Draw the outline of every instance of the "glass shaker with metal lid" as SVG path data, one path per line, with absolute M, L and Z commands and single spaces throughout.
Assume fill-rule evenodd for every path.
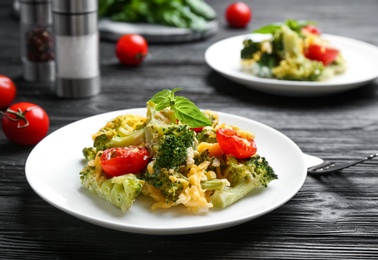
M 23 76 L 26 81 L 53 81 L 55 77 L 55 72 L 53 35 L 51 31 L 52 21 L 51 4 L 50 0 L 20 0 L 20 27 L 21 36 L 20 34 L 21 46 L 21 58 L 23 66 Z
M 97 22 L 97 0 L 52 0 L 53 22 L 55 39 L 56 71 L 55 94 L 61 97 L 76 98 L 87 97 L 95 95 L 100 92 L 99 63 L 99 40 Z

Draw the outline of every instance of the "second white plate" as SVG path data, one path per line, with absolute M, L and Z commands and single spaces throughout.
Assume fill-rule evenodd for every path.
M 209 66 L 224 76 L 231 80 L 256 90 L 268 93 L 289 96 L 317 96 L 331 94 L 340 92 L 363 86 L 378 77 L 378 47 L 364 42 L 349 38 L 338 36 L 324 34 L 323 36 L 330 41 L 331 44 L 339 49 L 348 63 L 348 69 L 344 74 L 336 76 L 328 81 L 322 82 L 292 81 L 260 78 L 242 71 L 240 63 L 240 54 L 243 40 L 251 36 L 251 34 L 232 37 L 218 42 L 209 47 L 205 53 L 205 59 Z M 259 37 L 259 35 L 252 35 L 252 37 Z

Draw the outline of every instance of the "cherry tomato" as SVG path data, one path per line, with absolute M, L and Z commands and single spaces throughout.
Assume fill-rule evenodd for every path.
M 145 39 L 141 36 L 137 34 L 127 34 L 122 36 L 121 36 L 116 45 L 116 55 L 121 63 L 125 65 L 134 66 L 141 64 L 148 53 L 148 45 Z
M 326 66 L 334 61 L 338 55 L 340 51 L 333 47 L 328 46 L 324 46 L 316 44 L 311 44 L 305 51 L 305 57 L 312 60 L 316 60 L 321 62 Z
M 302 32 L 304 32 L 316 35 L 320 35 L 321 33 L 320 29 L 315 26 L 310 24 L 311 25 L 306 25 L 306 26 L 302 28 Z
M 228 23 L 231 27 L 240 28 L 244 28 L 248 24 L 252 17 L 252 11 L 249 7 L 248 5 L 243 2 L 237 2 L 230 4 L 227 8 L 225 14 L 226 19 Z
M 118 176 L 131 173 L 136 174 L 146 167 L 149 161 L 149 154 L 147 149 L 138 147 L 114 147 L 104 151 L 100 158 L 100 163 L 104 172 L 110 176 Z
M 202 131 L 204 127 L 198 127 L 194 128 L 192 128 L 190 129 L 197 133 L 201 132 Z
M 46 112 L 39 106 L 35 104 L 26 102 L 21 102 L 12 105 L 3 113 L 2 124 L 2 128 L 7 138 L 11 141 L 18 144 L 23 145 L 33 145 L 37 143 L 43 139 L 46 135 L 48 131 L 49 127 L 49 118 Z
M 246 158 L 250 157 L 256 153 L 257 149 L 255 142 L 253 139 L 248 140 L 248 139 L 238 136 L 236 131 L 232 129 L 219 128 L 216 134 L 216 138 L 222 151 L 226 154 L 230 154 L 237 158 Z
M 193 128 L 189 128 L 192 130 L 197 133 L 202 131 L 204 127 L 197 127 Z M 177 119 L 176 120 L 176 121 L 178 125 L 180 121 Z
M 11 104 L 14 99 L 16 95 L 16 88 L 12 80 L 9 78 L 3 75 L 0 75 L 0 109 L 6 108 Z

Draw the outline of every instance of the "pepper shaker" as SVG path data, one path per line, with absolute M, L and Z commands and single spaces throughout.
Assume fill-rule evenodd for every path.
M 99 60 L 99 42 L 97 22 L 97 0 L 52 0 L 53 21 L 55 40 L 56 70 L 56 75 L 55 92 L 57 96 L 69 98 L 79 98 L 92 96 L 100 93 Z
M 54 59 L 53 36 L 51 31 L 52 23 L 51 3 L 50 0 L 20 0 L 20 27 L 21 36 L 20 34 L 21 48 L 21 59 L 23 67 L 23 76 L 26 81 L 53 81 L 55 77 L 55 64 Z

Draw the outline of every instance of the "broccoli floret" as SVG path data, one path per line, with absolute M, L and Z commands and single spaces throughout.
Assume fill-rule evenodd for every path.
M 270 69 L 274 68 L 275 67 L 279 64 L 280 60 L 280 56 L 279 58 L 276 54 L 271 54 L 264 52 L 262 53 L 260 58 L 257 62 L 260 66 L 269 68 Z
M 241 51 L 241 59 L 251 59 L 255 53 L 259 52 L 261 48 L 261 44 L 260 42 L 256 42 L 250 39 L 248 39 L 243 41 L 243 48 Z
M 126 136 L 122 136 L 112 135 L 112 131 L 111 130 L 103 134 L 99 135 L 95 138 L 93 146 L 99 151 L 101 150 L 105 150 L 112 147 L 123 147 L 142 144 L 141 143 L 145 141 L 145 131 L 144 129 L 140 129 L 134 131 L 128 135 Z
M 279 66 L 272 69 L 272 73 L 277 79 L 288 80 L 292 80 L 297 81 L 295 80 L 317 81 L 328 78 L 330 76 L 324 74 L 325 69 L 321 62 L 313 61 L 301 56 L 296 58 L 289 58 L 280 62 Z
M 223 190 L 225 187 L 230 185 L 229 181 L 228 180 L 224 178 L 225 179 L 214 179 L 202 181 L 201 184 L 202 189 L 207 190 Z M 211 171 L 215 172 L 216 171 L 216 167 L 214 166 L 214 162 L 215 160 L 219 161 L 217 157 L 213 157 L 209 156 L 209 154 L 208 150 L 206 150 L 201 153 L 196 154 L 194 158 L 195 164 L 199 165 L 200 164 L 206 161 L 210 162 L 208 168 L 207 166 L 207 171 Z
M 96 149 L 92 147 L 87 147 L 83 149 L 82 152 L 86 160 L 93 160 L 95 158 L 96 154 Z
M 176 201 L 183 190 L 183 186 L 182 181 L 188 181 L 187 177 L 179 171 L 184 169 L 182 168 L 172 169 L 162 168 L 157 171 L 151 174 L 147 173 L 143 175 L 143 179 L 150 184 L 159 190 L 164 197 L 167 203 Z
M 214 130 L 218 124 L 218 115 L 212 111 L 206 110 L 205 112 L 204 110 L 204 115 L 210 120 L 211 124 L 211 126 L 207 126 L 203 127 L 201 131 L 197 132 L 196 139 L 197 137 L 198 142 L 216 143 L 217 142 L 216 137 L 216 131 Z
M 204 152 L 198 153 L 196 154 L 194 158 L 196 166 L 197 165 L 198 165 L 205 161 L 211 161 L 212 158 L 209 155 L 209 151 L 207 150 L 202 151 Z
M 158 170 L 163 168 L 170 169 L 175 168 L 185 163 L 187 156 L 187 149 L 194 146 L 194 132 L 186 125 L 172 125 L 172 126 L 164 128 L 163 129 L 164 134 L 161 138 L 161 142 L 160 146 L 156 155 L 156 161 L 154 165 L 154 169 L 158 171 Z
M 124 212 L 131 207 L 133 203 L 137 197 L 141 192 L 144 181 L 140 179 L 134 174 L 127 174 L 116 177 L 109 179 L 104 177 L 96 178 L 96 172 L 94 167 L 86 166 L 80 173 L 82 186 L 91 191 L 95 192 L 98 196 L 107 201 L 111 203 L 115 206 L 119 208 Z
M 144 128 L 145 124 L 145 119 L 141 117 L 137 116 L 129 115 L 122 115 L 115 118 L 109 122 L 95 134 L 93 136 L 94 142 L 93 146 L 95 147 L 97 151 L 104 150 L 113 147 L 123 147 L 133 145 L 138 145 L 145 141 L 145 132 Z
M 164 129 L 170 126 L 177 125 L 177 121 L 173 110 L 165 109 L 158 111 L 156 109 L 156 104 L 151 101 L 147 101 L 147 122 L 145 128 L 145 135 L 146 147 L 149 151 L 150 157 L 154 157 L 156 154 L 160 146 L 162 138 L 161 138 L 164 134 Z
M 146 140 L 146 146 L 149 151 L 151 157 L 154 158 L 152 169 L 144 171 L 143 179 L 153 186 L 161 191 L 167 202 L 176 201 L 182 190 L 183 186 L 180 180 L 186 179 L 187 170 L 186 167 L 186 162 L 188 155 L 188 150 L 194 146 L 195 140 L 195 133 L 186 125 L 178 125 L 173 111 L 166 109 L 160 111 L 156 111 L 156 104 L 150 100 L 147 104 L 147 123 L 145 128 Z
M 181 182 L 183 179 L 187 180 L 186 175 L 188 171 L 185 166 L 188 155 L 188 150 L 193 147 L 195 141 L 194 132 L 186 125 L 170 125 L 162 127 L 161 129 L 154 129 L 158 132 L 163 132 L 163 134 L 160 138 L 158 146 L 155 146 L 157 149 L 152 169 L 153 169 L 152 174 L 147 170 L 143 177 L 146 181 L 161 191 L 162 195 L 165 197 L 167 202 L 176 201 L 178 197 L 183 189 L 183 186 Z
M 279 59 L 283 59 L 285 58 L 284 53 L 284 46 L 285 48 L 282 38 L 283 38 L 283 34 L 281 30 L 277 30 L 279 31 L 275 32 L 274 36 L 271 43 L 272 47 L 273 53 L 275 53 Z
M 215 130 L 211 127 L 205 127 L 199 132 L 198 132 L 196 137 L 199 143 L 200 142 L 215 143 L 217 142 L 216 138 L 216 134 Z
M 245 196 L 252 190 L 257 187 L 267 187 L 269 182 L 278 178 L 274 171 L 265 158 L 257 155 L 247 159 L 237 159 L 231 156 L 222 156 L 221 168 L 225 178 L 230 182 L 230 186 L 226 187 L 222 190 L 216 190 L 211 198 L 214 206 L 221 208 L 227 207 Z
M 212 179 L 214 180 L 209 180 L 201 182 L 201 185 L 202 189 L 207 190 L 223 190 L 225 187 L 230 185 L 229 181 L 226 179 Z

